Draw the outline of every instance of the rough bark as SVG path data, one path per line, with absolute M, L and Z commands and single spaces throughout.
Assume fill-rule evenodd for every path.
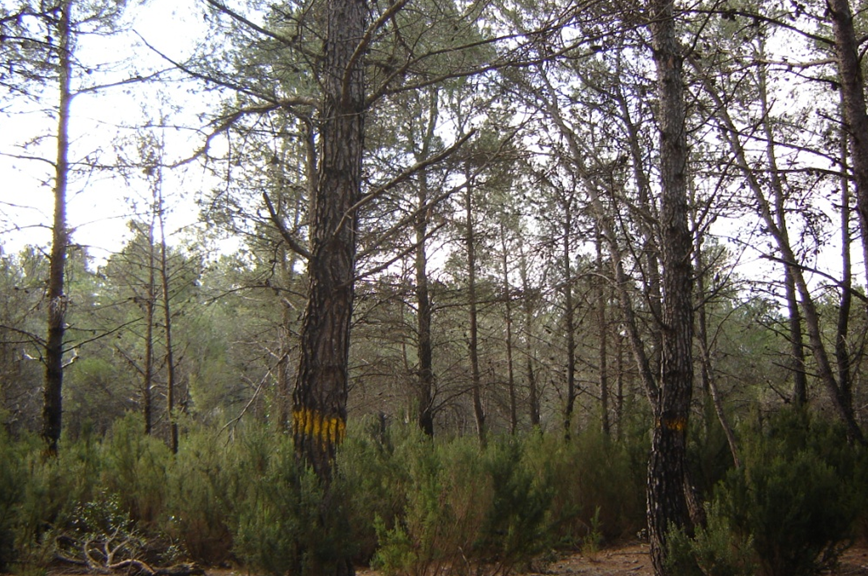
M 324 92 L 321 107 L 319 170 L 312 200 L 311 233 L 308 266 L 308 299 L 303 317 L 300 336 L 299 364 L 293 394 L 293 437 L 298 456 L 311 467 L 326 486 L 331 484 L 335 453 L 345 434 L 348 385 L 349 332 L 353 301 L 355 254 L 356 250 L 355 225 L 358 216 L 351 209 L 360 196 L 365 104 L 363 59 L 355 52 L 365 32 L 367 8 L 364 0 L 329 0 L 327 7 L 327 27 L 322 84 Z M 348 560 L 338 567 L 339 573 L 352 573 L 352 568 Z
M 670 0 L 653 0 L 650 4 L 652 47 L 657 73 L 658 115 L 661 195 L 660 214 L 662 281 L 663 292 L 661 373 L 658 402 L 653 406 L 655 420 L 648 471 L 647 512 L 652 562 L 656 575 L 665 575 L 668 535 L 675 528 L 691 528 L 685 491 L 685 462 L 689 413 L 693 382 L 692 348 L 693 328 L 692 277 L 693 273 L 691 260 L 692 240 L 688 225 L 687 180 L 687 154 L 683 76 L 683 58 L 675 30 L 674 2 Z
M 426 243 L 428 235 L 429 211 L 425 207 L 429 201 L 430 194 L 427 173 L 423 171 L 419 174 L 418 205 L 414 226 L 416 246 L 415 257 L 417 322 L 418 389 L 417 393 L 418 409 L 418 426 L 428 436 L 434 436 L 434 390 L 433 349 L 431 333 L 432 313 L 428 283 Z M 437 90 L 432 90 L 429 111 L 429 119 L 421 151 L 416 156 L 416 162 L 422 162 L 429 160 L 436 122 L 439 112 Z
M 62 422 L 63 354 L 65 326 L 65 317 L 67 300 L 65 294 L 65 265 L 69 237 L 66 218 L 66 200 L 69 166 L 69 125 L 71 110 L 71 83 L 72 63 L 71 22 L 72 0 L 66 0 L 59 3 L 58 36 L 58 75 L 59 101 L 57 135 L 57 151 L 55 167 L 54 212 L 49 268 L 47 330 L 45 349 L 45 375 L 43 395 L 43 421 L 42 434 L 49 454 L 56 455 L 61 434 Z

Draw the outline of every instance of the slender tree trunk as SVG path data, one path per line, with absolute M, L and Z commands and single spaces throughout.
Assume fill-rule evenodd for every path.
M 603 239 L 598 225 L 595 224 L 596 271 L 602 280 L 598 280 L 597 305 L 597 321 L 599 329 L 599 375 L 601 422 L 601 432 L 607 437 L 610 433 L 609 401 L 608 336 L 607 299 L 607 291 L 602 279 L 604 274 L 603 267 Z
M 564 227 L 564 233 L 561 258 L 564 271 L 564 280 L 563 284 L 564 296 L 564 326 L 567 351 L 567 392 L 564 410 L 564 439 L 571 440 L 572 417 L 577 394 L 576 387 L 576 359 L 575 324 L 572 282 L 572 273 L 570 252 L 571 250 L 570 235 L 572 231 L 572 223 L 569 214 L 569 206 L 566 207 L 567 217 Z
M 801 300 L 801 308 L 804 316 L 809 346 L 816 364 L 816 372 L 819 379 L 824 385 L 835 410 L 847 427 L 849 438 L 865 445 L 865 438 L 851 408 L 836 378 L 823 337 L 818 309 L 786 234 L 786 230 L 781 228 L 757 178 L 747 159 L 736 128 L 725 105 L 713 84 L 705 77 L 706 90 L 717 106 L 717 113 L 726 131 L 726 137 L 732 150 L 736 163 L 743 172 L 747 183 L 756 200 L 758 209 L 764 220 L 769 233 L 776 242 L 782 261 L 790 269 L 796 288 Z M 697 63 L 691 62 L 700 74 L 702 70 Z M 776 195 L 780 195 L 783 190 L 774 190 Z M 777 211 L 783 209 L 778 205 Z
M 520 247 L 520 275 L 522 283 L 524 322 L 525 346 L 525 368 L 528 385 L 529 411 L 530 423 L 532 428 L 537 429 L 540 425 L 540 407 L 539 394 L 534 366 L 533 325 L 533 301 L 531 297 L 527 258 L 522 247 Z
M 804 406 L 807 402 L 807 376 L 805 368 L 805 355 L 802 326 L 802 320 L 798 302 L 793 267 L 785 264 L 784 271 L 785 298 L 787 303 L 790 347 L 791 351 L 790 363 L 794 381 L 792 400 L 796 406 Z M 770 173 L 771 188 L 774 194 L 775 217 L 778 229 L 784 242 L 790 244 L 785 209 L 786 196 L 777 163 L 777 157 L 775 149 L 775 138 L 770 106 L 768 100 L 766 67 L 762 65 L 757 68 L 758 87 L 763 117 L 763 128 L 767 142 L 765 151 Z M 760 49 L 764 54 L 764 43 Z
M 508 257 L 505 224 L 501 221 L 500 225 L 501 245 L 501 267 L 505 307 L 507 370 L 507 383 L 509 398 L 510 420 L 510 433 L 514 435 L 517 431 L 518 423 L 517 400 L 513 356 L 513 335 L 512 292 L 509 279 Z
M 701 363 L 701 382 L 706 393 L 710 395 L 715 414 L 725 435 L 735 467 L 741 468 L 741 462 L 734 432 L 724 409 L 723 402 L 718 389 L 711 362 L 711 353 L 709 343 L 706 304 L 705 266 L 703 261 L 702 238 L 698 224 L 694 221 L 694 264 L 696 272 L 696 291 L 700 304 L 697 311 L 697 317 L 696 337 L 699 348 Z
M 864 91 L 864 80 L 858 42 L 856 37 L 851 9 L 849 0 L 828 0 L 827 5 L 833 26 L 835 45 L 838 63 L 838 79 L 840 83 L 844 124 L 849 134 L 854 179 L 856 186 L 855 193 L 863 246 L 863 252 L 868 251 L 868 116 Z M 864 264 L 868 271 L 868 261 Z
M 418 423 L 421 430 L 428 436 L 434 436 L 433 390 L 434 392 L 433 351 L 431 336 L 431 328 L 432 314 L 428 287 L 426 246 L 427 230 L 427 212 L 421 209 L 428 201 L 427 179 L 424 173 L 420 177 L 419 200 L 420 210 L 416 217 L 416 245 L 415 256 L 416 278 L 417 324 L 418 387 Z
M 152 394 L 154 375 L 154 336 L 155 310 L 157 294 L 156 283 L 156 261 L 154 232 L 156 209 L 156 196 L 151 209 L 150 221 L 148 225 L 148 274 L 145 307 L 145 347 L 142 389 L 142 414 L 144 422 L 144 435 L 151 435 L 153 419 Z
M 321 107 L 319 170 L 312 202 L 310 252 L 308 263 L 308 298 L 301 326 L 299 366 L 293 393 L 293 437 L 298 456 L 312 468 L 326 487 L 331 485 L 336 448 L 344 439 L 347 411 L 349 336 L 353 302 L 357 215 L 352 208 L 360 196 L 365 112 L 364 71 L 362 59 L 355 51 L 365 33 L 367 8 L 364 0 L 329 0 L 326 8 L 327 30 L 323 68 L 323 101 Z M 344 574 L 353 573 L 351 561 L 337 560 L 337 573 Z
M 172 326 L 169 259 L 165 225 L 164 205 L 162 195 L 158 192 L 157 216 L 160 232 L 160 276 L 162 291 L 162 303 L 164 318 L 166 377 L 166 405 L 169 428 L 169 447 L 174 454 L 178 452 L 178 429 L 175 410 L 176 378 Z
M 840 180 L 841 192 L 841 251 L 842 267 L 841 296 L 839 302 L 835 346 L 835 354 L 839 385 L 841 390 L 842 402 L 849 413 L 853 413 L 853 402 L 851 368 L 851 363 L 848 343 L 850 314 L 852 306 L 852 275 L 850 223 L 851 217 L 849 180 L 846 174 L 847 170 L 847 147 L 842 137 L 841 147 L 842 169 L 843 173 Z
M 65 266 L 67 249 L 69 241 L 66 218 L 66 200 L 69 166 L 69 128 L 72 95 L 71 90 L 72 58 L 71 23 L 72 0 L 65 0 L 59 3 L 58 38 L 58 68 L 59 102 L 57 134 L 57 151 L 55 167 L 54 210 L 52 241 L 49 266 L 47 332 L 45 351 L 45 374 L 43 404 L 43 419 L 42 434 L 49 454 L 56 455 L 62 427 L 63 351 L 67 300 L 65 294 Z
M 427 172 L 423 171 L 419 174 L 418 203 L 415 225 L 415 237 L 416 243 L 415 256 L 417 320 L 418 391 L 417 395 L 418 407 L 418 426 L 428 436 L 434 436 L 434 395 L 435 387 L 433 365 L 433 348 L 431 332 L 432 315 L 427 272 L 427 260 L 426 245 L 428 233 L 429 211 L 425 207 L 429 201 L 430 193 Z M 415 158 L 417 162 L 423 162 L 429 159 L 432 142 L 435 136 L 435 129 L 439 115 L 439 95 L 437 90 L 432 90 L 430 95 L 428 124 L 420 152 Z
M 471 367 L 471 390 L 477 433 L 480 443 L 484 444 L 486 440 L 485 414 L 482 402 L 481 379 L 478 360 L 478 336 L 476 286 L 476 242 L 473 219 L 472 185 L 468 177 L 465 199 L 466 227 L 465 239 L 468 270 L 468 299 L 469 309 L 468 344 Z
M 655 423 L 648 472 L 647 510 L 652 562 L 656 575 L 664 576 L 669 532 L 677 527 L 691 529 L 685 487 L 685 463 L 689 414 L 693 383 L 692 349 L 693 327 L 692 276 L 691 256 L 692 242 L 688 225 L 687 188 L 687 155 L 683 75 L 683 58 L 675 30 L 674 2 L 670 0 L 651 0 L 650 5 L 652 44 L 657 73 L 659 139 L 660 143 L 661 221 L 663 309 L 662 358 L 659 401 L 654 406 Z

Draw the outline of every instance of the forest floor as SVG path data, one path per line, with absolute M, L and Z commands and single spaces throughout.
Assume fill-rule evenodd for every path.
M 564 554 L 557 560 L 543 566 L 536 566 L 533 570 L 517 574 L 517 576 L 653 576 L 647 543 L 630 542 L 624 544 L 605 548 L 593 554 Z M 868 543 L 860 543 L 844 552 L 836 569 L 826 573 L 830 576 L 868 576 Z M 206 576 L 251 576 L 251 573 L 243 569 L 207 568 L 205 572 Z M 60 570 L 48 570 L 47 576 L 68 576 L 87 573 L 80 570 Z M 377 571 L 365 568 L 357 568 L 356 576 L 381 576 Z

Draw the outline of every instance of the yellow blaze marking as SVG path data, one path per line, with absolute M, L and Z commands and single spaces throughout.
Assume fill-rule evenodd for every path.
M 662 426 L 670 430 L 680 432 L 684 432 L 687 428 L 687 418 L 665 418 L 658 422 L 658 426 Z
M 342 442 L 345 436 L 346 428 L 346 424 L 343 418 L 337 417 L 326 418 L 320 411 L 306 409 L 293 411 L 293 430 L 296 435 L 300 434 L 304 436 L 314 438 L 325 444 L 337 444 Z

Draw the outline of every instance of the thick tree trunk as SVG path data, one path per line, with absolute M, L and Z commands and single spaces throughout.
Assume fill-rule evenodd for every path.
M 687 192 L 687 154 L 683 76 L 683 58 L 675 30 L 674 4 L 673 0 L 653 0 L 650 4 L 652 43 L 657 72 L 657 86 L 659 103 L 658 116 L 660 150 L 662 275 L 663 298 L 662 362 L 658 401 L 654 406 L 655 423 L 648 471 L 647 510 L 652 562 L 656 575 L 664 576 L 669 532 L 676 528 L 691 528 L 685 492 L 685 462 L 689 413 L 693 382 L 692 347 L 693 330 L 692 271 L 691 258 L 692 240 L 688 225 Z
M 69 239 L 66 218 L 66 200 L 69 166 L 68 158 L 69 148 L 69 125 L 71 110 L 71 81 L 72 63 L 71 22 L 72 0 L 66 0 L 59 3 L 58 38 L 58 69 L 59 101 L 57 137 L 57 153 L 55 166 L 54 209 L 53 231 L 49 265 L 47 331 L 45 350 L 45 375 L 43 397 L 43 421 L 42 434 L 49 454 L 56 455 L 62 427 L 63 345 L 64 347 L 65 317 L 67 300 L 65 294 L 65 263 Z
M 329 0 L 327 7 L 327 23 L 320 133 L 320 165 L 312 203 L 308 298 L 301 326 L 299 367 L 293 392 L 293 436 L 298 456 L 314 470 L 324 485 L 330 487 L 336 450 L 345 435 L 348 383 L 349 332 L 353 304 L 356 215 L 352 209 L 360 194 L 365 110 L 363 59 L 355 53 L 364 35 L 367 10 L 364 0 Z M 351 563 L 339 562 L 338 573 L 352 573 Z

